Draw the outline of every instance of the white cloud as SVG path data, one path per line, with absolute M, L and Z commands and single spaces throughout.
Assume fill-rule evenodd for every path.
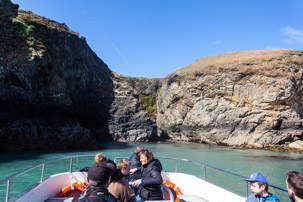
M 128 63 L 125 56 L 124 55 L 112 41 L 105 37 L 106 40 L 110 43 L 113 48 L 121 58 L 124 62 L 127 66 L 128 64 Z
M 217 45 L 223 43 L 221 40 L 218 40 L 213 42 L 209 45 L 215 46 L 213 45 Z
M 285 35 L 287 38 L 283 41 L 286 43 L 292 43 L 290 44 L 297 43 L 303 43 L 303 31 L 301 30 L 296 29 L 291 27 L 287 27 L 282 29 L 282 35 Z

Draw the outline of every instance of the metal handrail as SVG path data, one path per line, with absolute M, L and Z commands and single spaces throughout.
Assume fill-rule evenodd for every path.
M 67 159 L 71 159 L 72 161 L 72 158 L 83 157 L 93 157 L 96 155 L 83 155 L 79 156 L 68 156 L 56 158 L 43 162 L 28 168 L 20 172 L 6 178 L 0 181 L 0 184 L 4 182 L 14 178 L 29 171 L 34 169 L 40 166 L 44 166 L 42 165 L 58 160 Z M 70 172 L 72 172 L 72 166 L 70 166 Z
M 197 165 L 203 166 L 204 170 L 204 180 L 207 181 L 206 174 L 206 168 L 209 168 L 232 175 L 245 179 L 250 178 L 246 176 L 245 176 L 235 173 L 231 172 L 205 164 L 201 163 L 201 162 L 185 159 L 171 157 L 159 156 L 155 156 L 155 158 L 169 159 L 173 160 L 180 161 L 190 162 Z M 268 184 L 269 186 L 282 191 L 287 192 L 287 189 L 285 188 L 280 187 L 276 185 L 270 184 Z M 246 198 L 248 195 L 248 183 L 246 180 Z M 125 158 L 127 159 L 130 157 L 116 157 L 114 161 L 116 162 L 116 158 L 117 159 Z M 176 163 L 175 172 L 177 172 L 177 169 L 178 163 Z
M 7 182 L 6 202 L 8 202 L 9 198 L 11 182 L 12 179 L 18 176 L 28 172 L 40 166 L 42 166 L 41 175 L 41 183 L 44 179 L 44 175 L 45 167 L 46 164 L 54 161 L 66 159 L 70 159 L 70 168 L 69 172 L 72 172 L 72 162 L 73 158 L 92 157 L 96 156 L 94 155 L 79 155 L 75 156 L 68 156 L 56 158 L 40 163 L 34 166 L 28 168 L 20 172 L 10 176 L 2 180 L 0 180 L 0 184 Z M 154 157 L 157 158 L 174 160 L 176 161 L 175 170 L 176 173 L 178 170 L 178 162 L 180 161 L 189 162 L 203 167 L 204 169 L 204 180 L 207 181 L 206 172 L 206 168 L 209 168 L 232 175 L 246 179 L 248 177 L 238 174 L 231 172 L 218 168 L 196 161 L 185 159 L 171 157 L 159 156 Z M 269 184 L 269 186 L 282 191 L 287 192 L 287 189 L 271 184 Z M 114 159 L 115 163 L 117 159 L 129 159 L 129 157 L 117 157 Z M 248 194 L 248 182 L 246 182 L 246 198 Z
M 179 162 L 179 160 L 193 163 L 194 164 L 199 165 L 204 167 L 204 178 L 206 181 L 206 167 L 209 168 L 216 170 L 239 177 L 243 178 L 244 179 L 250 178 L 246 176 L 245 176 L 235 173 L 231 172 L 218 168 L 216 168 L 216 167 L 201 163 L 201 162 L 189 160 L 187 159 L 183 159 L 168 157 L 164 157 L 162 158 L 169 159 L 178 160 Z M 271 184 L 268 184 L 269 186 L 277 189 L 283 191 L 287 192 L 287 189 Z M 246 195 L 247 197 L 247 194 Z
M 24 170 L 6 178 L 2 180 L 0 180 L 0 184 L 1 184 L 7 181 L 7 185 L 6 198 L 5 202 L 9 202 L 10 188 L 11 184 L 11 180 L 16 177 L 28 172 L 32 170 L 41 166 L 42 166 L 41 177 L 41 184 L 44 179 L 45 164 L 58 160 L 66 159 L 70 159 L 70 171 L 68 172 L 72 172 L 72 159 L 80 157 L 80 156 L 67 156 L 65 157 L 61 157 L 52 159 L 38 164 L 28 168 Z M 81 155 L 82 158 L 83 157 L 93 157 L 96 155 Z

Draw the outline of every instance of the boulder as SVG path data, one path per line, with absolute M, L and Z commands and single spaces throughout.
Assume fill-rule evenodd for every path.
M 293 142 L 288 145 L 290 147 L 288 148 L 295 149 L 303 151 L 303 141 L 302 140 L 298 140 L 294 142 Z

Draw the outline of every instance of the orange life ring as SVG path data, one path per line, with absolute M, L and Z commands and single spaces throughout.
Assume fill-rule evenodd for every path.
M 164 181 L 163 184 L 165 185 L 173 191 L 174 191 L 173 195 L 175 196 L 175 201 L 173 202 L 180 202 L 180 198 L 177 197 L 177 195 L 183 195 L 183 194 L 180 188 L 175 185 L 175 184 L 170 181 Z
M 86 187 L 90 187 L 88 186 L 90 185 L 84 182 L 77 182 L 70 184 L 66 186 L 63 188 L 62 189 L 56 196 L 57 197 L 63 197 L 68 193 L 73 190 L 78 190 L 82 192 L 83 192 Z
M 163 184 L 167 186 L 169 188 L 173 189 L 175 191 L 176 195 L 183 195 L 183 194 L 180 188 L 175 185 L 175 184 L 170 181 L 164 181 Z

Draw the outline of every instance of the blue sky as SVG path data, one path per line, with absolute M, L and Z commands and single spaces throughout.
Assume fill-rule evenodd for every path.
M 79 32 L 80 36 L 86 37 L 87 42 L 94 52 L 108 65 L 111 70 L 128 76 L 139 77 L 151 77 L 162 78 L 182 67 L 188 65 L 201 58 L 212 55 L 240 51 L 280 48 L 303 50 L 303 0 L 88 0 L 84 1 L 70 0 L 12 0 L 12 2 L 20 5 L 20 9 L 28 10 L 61 23 L 66 23 L 70 29 Z

